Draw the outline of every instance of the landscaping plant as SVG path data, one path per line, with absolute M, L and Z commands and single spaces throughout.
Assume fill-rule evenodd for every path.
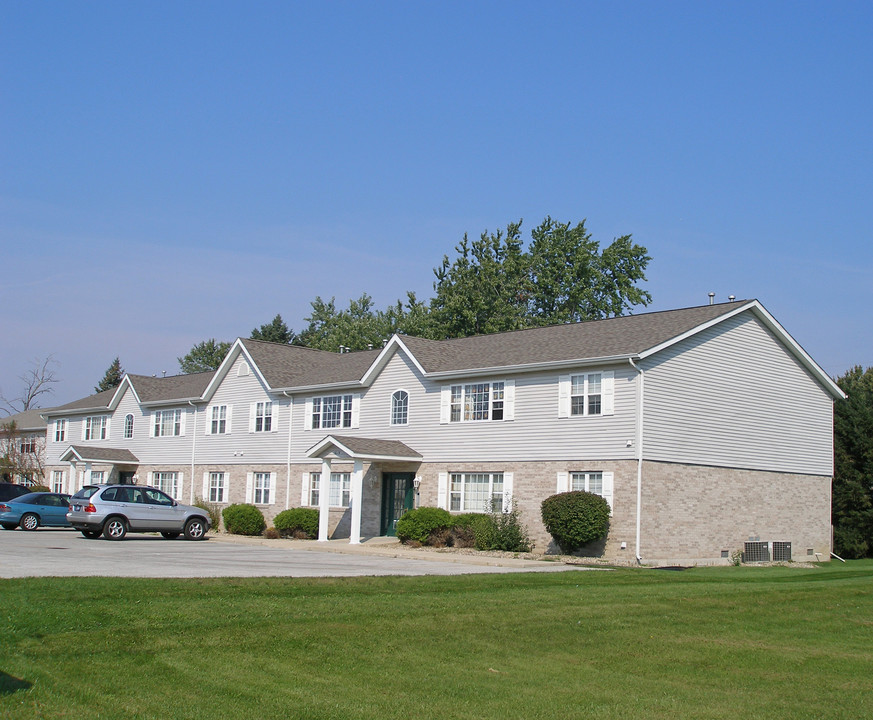
M 222 513 L 225 529 L 228 533 L 249 536 L 261 535 L 267 526 L 262 512 L 255 505 L 245 504 L 234 504 L 225 508 Z
M 564 553 L 570 554 L 587 544 L 606 536 L 609 524 L 610 508 L 608 502 L 601 496 L 583 491 L 572 491 L 549 496 L 541 504 L 542 520 L 547 530 Z

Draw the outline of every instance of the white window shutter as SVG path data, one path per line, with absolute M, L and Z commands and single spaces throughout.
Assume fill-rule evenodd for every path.
M 300 506 L 303 507 L 310 505 L 310 472 L 302 472 L 301 491 L 301 499 Z
M 107 416 L 106 419 L 106 425 L 105 432 L 106 438 L 104 439 L 110 439 L 111 435 L 110 434 L 111 416 Z
M 180 435 L 185 436 L 186 420 L 188 414 L 187 410 L 182 409 L 181 413 L 180 422 Z
M 509 421 L 515 420 L 514 419 L 515 387 L 515 379 L 504 381 L 504 420 Z
M 184 473 L 179 471 L 178 475 L 177 490 L 177 497 L 174 499 L 180 499 L 184 497 L 184 491 L 183 493 L 184 483 Z
M 279 416 L 280 406 L 277 402 L 272 402 L 271 407 L 271 433 L 277 433 L 279 428 Z
M 256 422 L 256 415 L 257 403 L 252 402 L 250 405 L 249 428 L 249 432 L 255 432 Z
M 207 407 L 205 414 L 206 415 L 205 428 L 205 435 L 212 435 L 212 423 L 214 408 L 216 406 Z
M 504 472 L 503 477 L 503 511 L 507 512 L 511 511 L 513 494 L 514 473 L 510 472 Z
M 204 472 L 203 475 L 202 498 L 207 501 L 209 497 L 209 482 L 210 472 Z
M 557 493 L 563 493 L 569 491 L 569 472 L 557 472 Z
M 150 486 L 154 486 L 153 477 L 153 473 L 154 472 L 150 471 L 147 474 L 147 485 Z
M 313 402 L 312 398 L 307 398 L 305 402 L 304 430 L 312 430 L 312 424 Z
M 227 405 L 226 414 L 226 433 L 229 434 L 232 432 L 232 413 L 233 405 Z
M 275 504 L 276 500 L 276 486 L 277 472 L 271 472 L 270 475 L 269 496 L 270 504 Z
M 439 508 L 448 509 L 448 473 L 442 471 L 438 476 L 438 493 L 437 504 Z
M 447 424 L 450 422 L 451 412 L 451 385 L 446 385 L 441 387 L 440 402 L 440 424 Z
M 613 506 L 613 496 L 614 474 L 613 472 L 602 472 L 602 497 L 608 501 L 611 511 Z
M 351 428 L 359 428 L 360 424 L 360 416 L 361 396 L 360 392 L 352 395 L 352 407 Z
M 246 476 L 246 490 L 245 501 L 248 505 L 252 503 L 254 494 L 253 489 L 254 475 L 252 472 L 248 472 Z
M 149 423 L 149 437 L 156 437 L 155 430 L 155 426 L 157 418 L 157 411 L 153 411 L 155 412 L 150 413 L 148 417 Z
M 601 409 L 603 415 L 614 415 L 614 390 L 615 386 L 614 371 L 604 371 L 601 376 L 601 381 L 602 405 Z
M 558 418 L 566 418 L 570 417 L 570 402 L 571 380 L 570 375 L 563 375 L 559 377 L 558 386 Z
M 81 421 L 81 440 L 85 442 L 86 436 L 87 419 L 83 418 Z

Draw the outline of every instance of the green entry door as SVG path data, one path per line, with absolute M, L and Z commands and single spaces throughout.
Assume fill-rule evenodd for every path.
M 396 536 L 396 521 L 408 510 L 413 509 L 414 497 L 414 473 L 383 473 L 382 496 L 381 536 Z

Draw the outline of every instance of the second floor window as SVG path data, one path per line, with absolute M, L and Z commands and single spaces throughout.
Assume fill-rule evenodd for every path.
M 571 375 L 571 415 L 602 415 L 602 375 L 598 373 Z
M 154 415 L 154 437 L 179 436 L 182 434 L 182 409 L 174 410 L 156 411 Z
M 254 408 L 254 432 L 271 432 L 273 425 L 273 402 L 257 402 Z
M 214 406 L 210 409 L 209 426 L 209 434 L 226 434 L 227 430 L 227 419 L 228 409 L 226 405 L 219 406 Z
M 312 429 L 326 428 L 352 427 L 352 394 L 312 398 Z
M 107 420 L 106 416 L 91 416 L 85 418 L 83 440 L 95 440 L 106 439 L 107 435 Z
M 465 422 L 489 420 L 504 420 L 504 382 L 495 382 L 475 383 L 451 386 L 450 422 Z
M 407 392 L 403 390 L 397 390 L 392 396 L 391 425 L 408 425 L 408 416 L 409 396 Z
M 60 419 L 55 421 L 55 431 L 54 438 L 55 442 L 64 442 L 66 437 L 66 431 L 67 423 L 66 419 Z
M 25 437 L 20 440 L 20 444 L 19 449 L 22 454 L 32 454 L 36 452 L 36 441 L 35 437 Z
M 124 439 L 130 439 L 133 437 L 134 423 L 134 418 L 133 414 L 127 414 L 125 418 L 124 431 Z

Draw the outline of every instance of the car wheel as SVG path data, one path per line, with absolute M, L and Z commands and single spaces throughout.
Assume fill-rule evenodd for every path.
M 39 526 L 39 520 L 38 516 L 32 513 L 27 513 L 20 519 L 20 524 L 23 530 L 31 531 L 37 529 Z
M 81 530 L 81 534 L 88 539 L 96 539 L 101 535 L 101 531 L 89 530 Z
M 204 521 L 199 518 L 190 518 L 186 524 L 184 529 L 185 537 L 190 540 L 202 540 L 205 536 L 207 528 Z
M 16 524 L 10 523 L 2 523 L 2 528 L 6 530 L 14 530 L 17 526 Z
M 127 525 L 125 520 L 120 517 L 112 517 L 104 523 L 103 532 L 103 536 L 108 540 L 121 540 L 127 535 Z
M 176 539 L 180 534 L 181 533 L 175 532 L 161 532 L 161 534 L 164 538 L 169 540 Z

